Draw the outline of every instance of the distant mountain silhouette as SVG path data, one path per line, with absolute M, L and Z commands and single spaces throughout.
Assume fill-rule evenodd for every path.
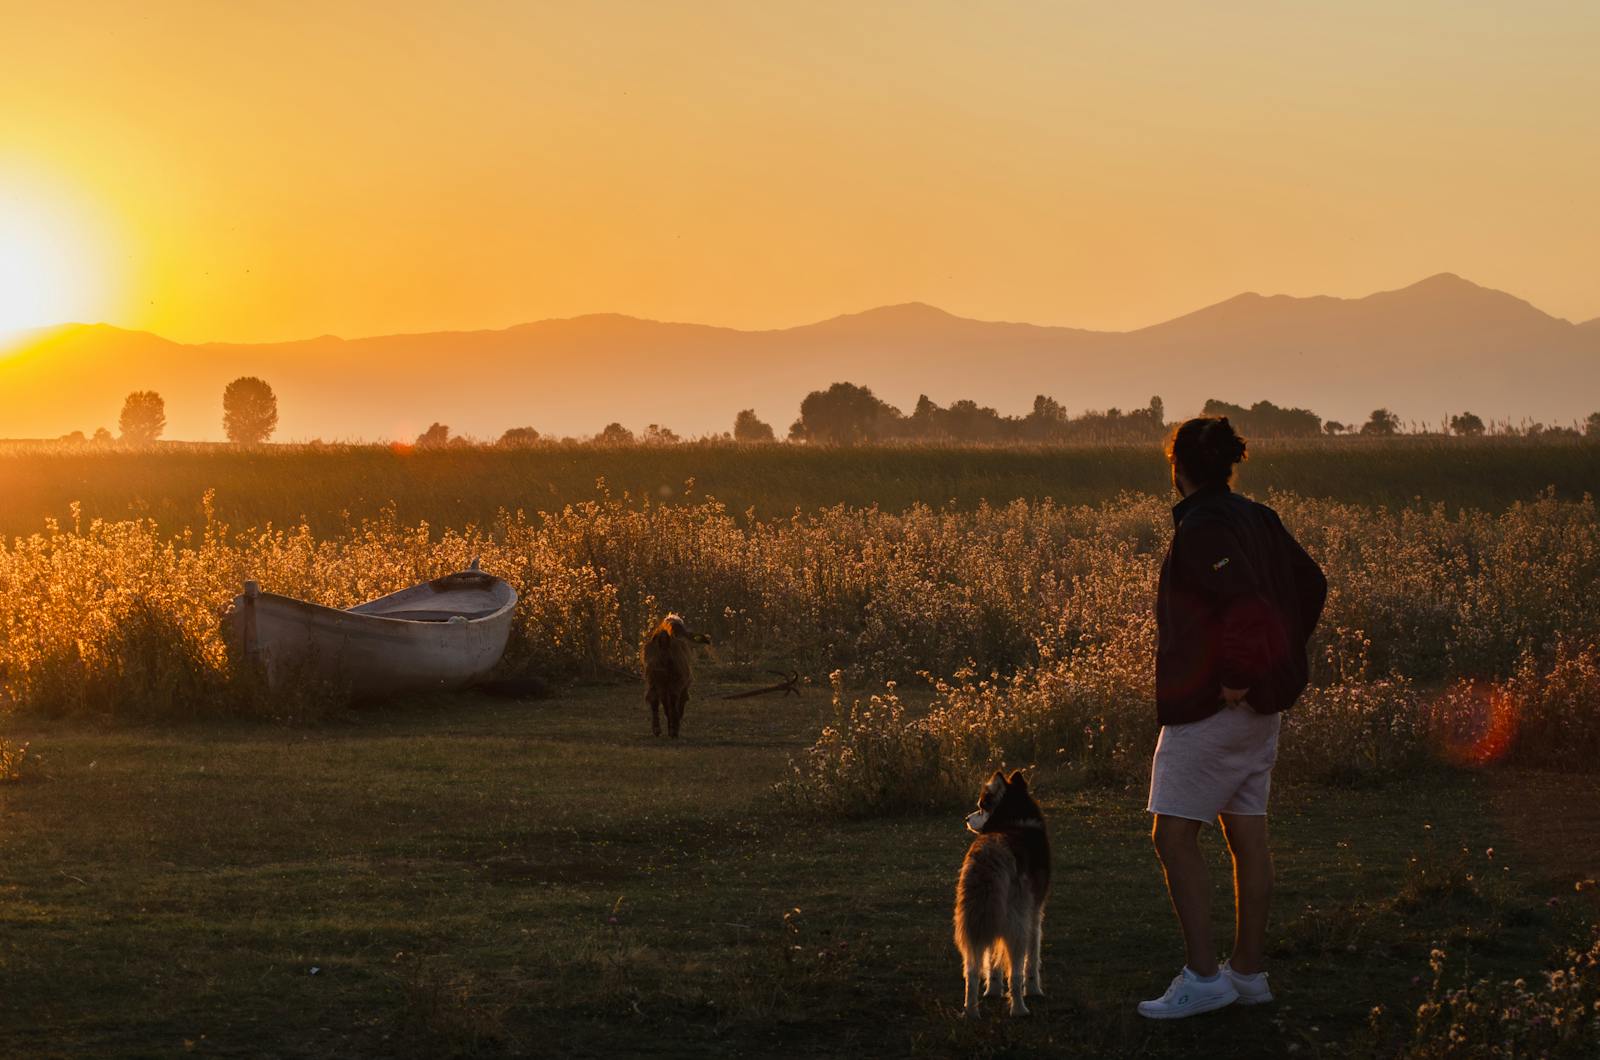
M 783 432 L 807 392 L 844 379 L 867 386 L 908 412 L 921 392 L 942 403 L 968 397 L 1006 412 L 1026 412 L 1037 392 L 1051 394 L 1072 410 L 1140 407 L 1159 394 L 1172 418 L 1194 412 L 1209 396 L 1247 403 L 1264 398 L 1351 422 L 1383 404 L 1409 420 L 1433 422 L 1467 408 L 1483 416 L 1568 423 L 1600 408 L 1600 318 L 1579 325 L 1547 315 L 1525 301 L 1445 272 L 1401 289 L 1353 299 L 1244 294 L 1163 323 L 1125 333 L 971 320 L 919 303 L 883 307 L 787 329 L 750 331 L 605 314 L 538 321 L 501 330 L 396 335 L 347 340 L 329 336 L 272 344 L 184 344 L 103 325 L 68 325 L 39 332 L 18 352 L 0 356 L 0 437 L 48 437 L 115 424 L 123 396 L 135 389 L 157 389 L 166 399 L 169 438 L 221 439 L 220 393 L 230 379 L 249 374 L 268 379 L 280 398 L 279 440 L 411 438 L 437 420 L 457 434 L 493 438 L 509 426 L 532 425 L 547 435 L 588 435 L 615 419 L 635 429 L 653 421 L 685 435 L 727 431 L 738 409 L 753 408 Z

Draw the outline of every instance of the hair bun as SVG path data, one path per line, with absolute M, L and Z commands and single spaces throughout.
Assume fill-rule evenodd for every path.
M 1181 468 L 1194 484 L 1225 483 L 1231 478 L 1232 467 L 1246 458 L 1246 444 L 1225 416 L 1197 417 L 1185 422 L 1175 430 L 1167 446 L 1167 455 L 1174 465 Z

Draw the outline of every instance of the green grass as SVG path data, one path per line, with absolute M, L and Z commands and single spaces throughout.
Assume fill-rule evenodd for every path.
M 171 445 L 151 453 L 57 447 L 0 446 L 0 537 L 39 531 L 46 516 L 68 522 L 70 504 L 80 502 L 85 519 L 151 517 L 170 533 L 202 522 L 201 497 L 215 487 L 217 514 L 234 527 L 307 521 L 323 535 L 392 504 L 403 522 L 455 527 L 491 522 L 500 508 L 550 509 L 594 497 L 598 479 L 616 493 L 667 501 L 681 499 L 690 478 L 698 495 L 711 494 L 739 512 L 751 507 L 768 518 L 835 504 L 901 510 L 917 501 L 937 507 L 1051 497 L 1062 503 L 1100 503 L 1126 490 L 1163 494 L 1170 490 L 1164 458 L 1156 446 L 1009 448 L 910 447 L 829 449 L 782 445 L 748 447 L 705 443 L 674 446 L 611 448 L 556 446 L 519 450 L 475 448 L 403 452 L 383 447 L 275 447 L 245 451 L 222 445 Z M 1243 488 L 1260 495 L 1274 489 L 1353 502 L 1402 506 L 1417 498 L 1494 511 L 1550 488 L 1573 500 L 1600 487 L 1600 444 L 1497 438 L 1477 439 L 1400 438 L 1255 443 L 1239 477 Z
M 1009 1022 L 992 1002 L 976 1023 L 957 1018 L 961 984 L 948 926 L 954 878 L 966 841 L 959 806 L 939 815 L 850 822 L 789 817 L 770 794 L 791 753 L 811 740 L 826 709 L 824 697 L 691 702 L 681 742 L 653 740 L 635 686 L 595 686 L 523 703 L 464 696 L 359 714 L 317 730 L 222 724 L 159 731 L 26 721 L 7 736 L 32 743 L 21 781 L 0 785 L 0 1053 L 40 1055 L 419 1055 L 523 1053 L 569 1055 L 1032 1055 L 1051 1050 L 1093 1055 L 1282 1055 L 1293 1044 L 1304 1057 L 1394 1050 L 1428 984 L 1427 953 L 1437 943 L 1478 972 L 1532 973 L 1575 919 L 1595 912 L 1572 888 L 1595 847 L 1600 780 L 1520 773 L 1440 774 L 1393 787 L 1322 790 L 1280 776 L 1273 818 L 1280 880 L 1270 944 L 1279 1005 L 1154 1026 L 1132 1015 L 1135 1000 L 1159 992 L 1180 962 L 1175 929 L 1147 839 L 1142 786 L 1072 791 L 1046 770 L 1034 779 L 1052 827 L 1057 880 L 1044 942 L 1046 998 L 1028 1021 Z M 1228 936 L 1222 852 L 1216 853 L 1219 938 Z M 727 672 L 703 682 L 702 692 L 739 687 Z M 1374 1004 L 1388 1008 L 1375 1038 L 1367 1023 Z

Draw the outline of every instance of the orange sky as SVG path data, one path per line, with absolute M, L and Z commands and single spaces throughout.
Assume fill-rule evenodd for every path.
M 1243 291 L 1360 295 L 1449 269 L 1578 321 L 1600 315 L 1600 5 L 1589 3 L 1001 3 L 251 3 L 47 4 L 2 0 L 6 69 L 0 73 L 0 329 L 61 319 L 104 320 L 185 340 L 255 340 L 487 326 L 601 310 L 750 327 L 789 325 L 878 304 L 921 299 L 970 316 L 1121 329 L 1154 322 Z

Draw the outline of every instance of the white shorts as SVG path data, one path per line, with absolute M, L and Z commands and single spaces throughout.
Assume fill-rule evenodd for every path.
M 1211 823 L 1220 813 L 1259 816 L 1267 813 L 1272 768 L 1275 764 L 1281 714 L 1262 715 L 1243 703 L 1224 708 L 1211 717 L 1193 723 L 1162 726 L 1153 760 L 1148 812 Z

